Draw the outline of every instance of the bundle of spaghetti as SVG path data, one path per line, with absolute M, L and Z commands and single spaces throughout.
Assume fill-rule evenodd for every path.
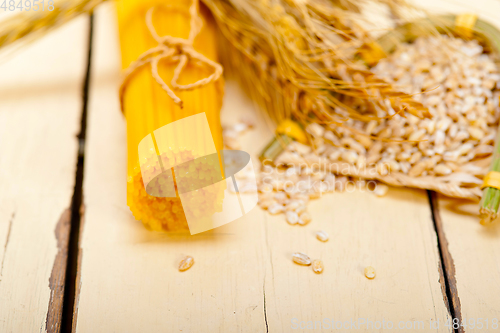
M 179 196 L 171 197 L 159 197 L 150 195 L 146 192 L 139 163 L 138 148 L 142 139 L 163 126 L 196 114 L 205 113 L 217 151 L 222 149 L 222 134 L 219 115 L 222 102 L 223 90 L 220 67 L 215 79 L 214 70 L 207 64 L 212 64 L 217 59 L 214 22 L 207 8 L 198 7 L 198 2 L 189 0 L 122 0 L 117 3 L 122 62 L 123 68 L 127 68 L 127 78 L 122 86 L 122 108 L 127 120 L 128 173 L 127 188 L 127 202 L 136 219 L 141 220 L 147 228 L 157 231 L 179 231 L 188 229 L 186 218 Z M 207 167 L 201 163 L 195 163 L 193 173 L 203 172 Z M 168 36 L 169 40 L 163 43 L 169 47 L 160 46 L 158 41 L 168 37 L 160 37 Z M 177 89 L 170 83 L 173 77 L 177 77 Z M 185 58 L 186 62 L 181 64 L 183 56 L 182 52 L 188 53 Z M 196 51 L 201 61 L 194 59 Z M 182 151 L 178 154 L 192 154 L 188 151 Z M 191 41 L 193 45 L 193 51 L 188 47 Z M 169 156 L 159 156 L 165 161 Z M 180 51 L 177 56 L 168 56 Z

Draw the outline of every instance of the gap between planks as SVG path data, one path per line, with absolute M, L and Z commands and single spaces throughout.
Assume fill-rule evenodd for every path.
M 442 276 L 441 282 L 443 286 L 443 295 L 452 319 L 458 318 L 460 324 L 462 321 L 460 299 L 458 294 L 454 261 L 448 247 L 448 242 L 444 231 L 439 209 L 438 197 L 436 192 L 427 190 L 431 212 L 438 241 L 438 248 L 440 256 L 440 262 L 441 266 L 440 273 Z M 464 332 L 463 327 L 459 325 L 459 329 L 454 329 L 455 332 L 460 333 Z
M 89 18 L 86 63 L 85 75 L 82 86 L 82 109 L 80 126 L 80 130 L 78 135 L 79 147 L 77 159 L 77 168 L 75 176 L 75 185 L 71 205 L 67 247 L 67 260 L 65 264 L 65 282 L 61 297 L 63 299 L 60 320 L 60 332 L 67 333 L 73 330 L 74 311 L 76 290 L 79 262 L 79 242 L 81 219 L 84 211 L 83 202 L 83 179 L 84 157 L 87 117 L 88 96 L 91 64 L 93 25 L 93 15 L 91 14 Z

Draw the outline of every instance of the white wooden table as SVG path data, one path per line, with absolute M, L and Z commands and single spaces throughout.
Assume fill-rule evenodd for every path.
M 451 319 L 482 321 L 484 327 L 459 327 L 458 332 L 494 332 L 493 320 L 500 317 L 500 226 L 485 228 L 479 225 L 476 214 L 478 204 L 442 198 L 424 191 L 392 188 L 383 199 L 364 192 L 329 194 L 309 204 L 313 222 L 305 227 L 291 227 L 279 216 L 271 216 L 257 207 L 241 219 L 212 231 L 193 236 L 168 235 L 149 232 L 131 214 L 126 204 L 126 144 L 125 121 L 119 109 L 117 92 L 120 80 L 120 59 L 114 10 L 110 2 L 99 7 L 92 20 L 82 17 L 46 36 L 0 65 L 0 332 L 190 332 L 290 332 L 316 325 L 318 331 L 328 331 L 327 324 L 337 324 L 337 331 L 390 331 L 403 328 L 424 332 L 452 332 Z M 235 82 L 229 79 L 226 84 L 222 121 L 229 124 L 246 114 L 255 117 L 259 126 L 242 137 L 242 148 L 255 156 L 272 136 L 262 118 Z M 500 2 L 484 0 L 481 8 L 464 2 L 426 1 L 426 7 L 451 11 L 475 11 L 491 22 L 500 22 Z M 291 264 L 290 254 L 300 250 L 324 261 L 325 273 L 316 276 L 310 269 Z M 84 95 L 89 35 L 92 24 L 89 94 Z M 195 258 L 195 266 L 183 273 L 177 272 L 178 261 L 188 254 Z M 331 239 L 325 244 L 315 239 L 314 232 L 321 229 L 328 231 Z M 368 264 L 376 268 L 377 276 L 373 281 L 364 277 L 363 270 Z M 82 129 L 84 155 L 78 158 L 78 135 Z

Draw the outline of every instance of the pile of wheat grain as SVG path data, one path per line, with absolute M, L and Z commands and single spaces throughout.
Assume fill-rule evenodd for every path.
M 373 69 L 374 73 L 395 84 L 426 106 L 432 115 L 431 119 L 421 119 L 411 115 L 392 114 L 388 119 L 381 110 L 380 118 L 367 122 L 348 119 L 345 126 L 323 126 L 312 122 L 306 129 L 312 139 L 312 148 L 294 141 L 275 161 L 276 166 L 264 165 L 260 177 L 261 207 L 267 209 L 272 213 L 304 211 L 308 200 L 329 191 L 343 190 L 349 179 L 344 176 L 365 176 L 370 179 L 378 179 L 390 183 L 395 179 L 405 179 L 409 186 L 428 188 L 446 191 L 446 186 L 453 186 L 458 189 L 456 197 L 466 193 L 469 198 L 479 197 L 481 180 L 489 166 L 500 115 L 499 101 L 500 74 L 491 56 L 483 53 L 483 49 L 477 42 L 444 36 L 419 38 L 413 44 L 402 44 L 393 54 L 379 62 Z M 386 188 L 374 183 L 373 188 L 381 194 L 386 193 Z M 310 182 L 298 189 L 290 185 L 305 180 Z M 362 112 L 365 102 L 355 106 Z M 294 214 L 290 214 L 292 223 L 296 220 Z M 338 165 L 344 165 L 347 169 L 339 169 Z M 360 168 L 366 173 L 359 173 Z M 399 183 L 392 185 L 406 185 Z

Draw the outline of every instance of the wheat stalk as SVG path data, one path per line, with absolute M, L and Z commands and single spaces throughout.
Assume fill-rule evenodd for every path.
M 43 35 L 50 30 L 58 26 L 63 25 L 79 15 L 91 13 L 95 7 L 106 0 L 68 0 L 56 2 L 52 11 L 26 11 L 8 18 L 1 22 L 0 33 L 0 49 L 4 49 L 15 44 L 19 46 L 35 39 Z
M 389 109 L 393 109 L 398 113 L 407 111 L 421 118 L 428 116 L 427 109 L 421 104 L 374 75 L 363 60 L 364 56 L 380 52 L 374 39 L 354 18 L 362 5 L 368 3 L 377 3 L 376 0 L 360 1 L 356 0 L 344 1 L 268 0 L 204 0 L 214 15 L 222 32 L 232 46 L 228 48 L 228 67 L 234 67 L 252 96 L 262 104 L 274 120 L 279 121 L 285 118 L 293 117 L 303 123 L 312 122 L 345 126 L 344 121 L 349 118 L 365 120 L 388 116 Z M 403 2 L 383 1 L 391 4 L 390 9 L 393 13 L 411 7 Z M 351 107 L 355 99 L 363 99 L 368 107 L 362 111 Z

